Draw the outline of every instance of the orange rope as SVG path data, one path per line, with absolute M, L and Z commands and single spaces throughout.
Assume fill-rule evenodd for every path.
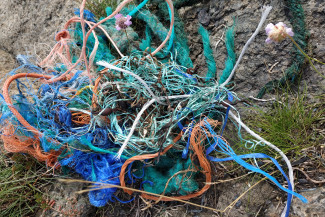
M 55 39 L 58 42 L 53 48 L 49 54 L 44 60 L 39 63 L 40 66 L 44 67 L 48 65 L 51 66 L 53 63 L 56 57 L 58 56 L 66 66 L 71 66 L 72 63 L 71 62 L 70 49 L 69 51 L 68 41 L 71 40 L 71 37 L 68 31 L 67 30 L 63 30 L 56 34 Z M 64 50 L 65 50 L 67 56 L 66 58 L 63 54 Z

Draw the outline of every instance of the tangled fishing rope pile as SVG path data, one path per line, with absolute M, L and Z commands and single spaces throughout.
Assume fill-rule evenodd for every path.
M 6 151 L 26 153 L 54 168 L 69 167 L 89 181 L 98 182 L 97 189 L 89 192 L 90 202 L 95 206 L 99 207 L 120 199 L 115 196 L 116 188 L 100 188 L 101 184 L 129 186 L 147 191 L 141 197 L 153 200 L 187 200 L 201 195 L 209 189 L 212 178 L 210 162 L 235 161 L 248 170 L 262 174 L 288 194 L 287 206 L 282 215 L 288 217 L 292 196 L 296 196 L 306 203 L 305 198 L 294 192 L 293 172 L 289 161 L 282 151 L 250 130 L 233 111 L 237 111 L 232 103 L 238 99 L 235 93 L 227 88 L 242 57 L 249 45 L 260 30 L 272 7 L 263 8 L 262 18 L 256 30 L 247 42 L 236 63 L 233 47 L 233 27 L 227 30 L 227 48 L 229 56 L 220 81 L 216 79 L 216 68 L 211 63 L 211 58 L 207 58 L 209 69 L 207 76 L 200 76 L 187 67 L 192 64 L 184 46 L 174 32 L 174 9 L 171 0 L 166 0 L 169 9 L 170 25 L 168 30 L 148 10 L 142 9 L 147 0 L 136 6 L 126 6 L 131 0 L 124 0 L 114 12 L 108 7 L 108 17 L 96 20 L 92 13 L 84 9 L 85 4 L 84 0 L 76 17 L 71 18 L 65 25 L 63 30 L 56 34 L 56 44 L 47 57 L 38 64 L 33 64 L 30 57 L 19 55 L 17 58 L 21 66 L 11 72 L 9 78 L 5 81 L 1 98 L 1 135 Z M 242 127 L 257 140 L 244 142 L 267 145 L 279 153 L 288 166 L 288 177 L 275 159 L 261 153 L 237 155 L 223 136 L 228 117 L 237 123 L 239 132 Z M 283 187 L 274 177 L 259 168 L 246 162 L 247 158 L 269 158 L 281 172 L 288 183 L 288 188 Z M 131 43 L 140 36 L 129 27 L 135 19 L 139 19 L 146 23 L 145 37 L 137 48 Z M 162 44 L 153 49 L 150 34 L 155 34 Z M 14 81 L 19 94 L 10 95 L 10 86 Z M 205 177 L 205 184 L 200 187 L 197 176 L 201 172 Z M 200 26 L 199 33 L 208 40 L 208 32 Z M 205 42 L 204 49 L 207 53 L 211 52 L 210 44 Z M 169 198 L 154 196 L 150 193 L 171 195 Z M 132 196 L 132 189 L 123 189 Z M 120 36 L 112 38 L 111 32 Z

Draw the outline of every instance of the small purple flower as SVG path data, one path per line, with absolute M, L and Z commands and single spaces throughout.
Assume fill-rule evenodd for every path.
M 125 18 L 122 14 L 118 13 L 119 14 L 115 15 L 116 23 L 115 21 L 116 27 L 116 29 L 119 31 L 123 29 L 125 29 L 132 24 L 131 19 L 132 17 L 129 15 L 128 14 Z
M 275 25 L 271 23 L 266 26 L 265 30 L 268 37 L 266 40 L 266 43 L 269 44 L 272 42 L 278 43 L 279 42 L 283 41 L 288 35 L 292 37 L 294 34 L 291 28 L 289 28 L 282 22 L 280 22 Z

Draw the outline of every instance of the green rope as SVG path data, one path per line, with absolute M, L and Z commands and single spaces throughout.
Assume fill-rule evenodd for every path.
M 112 55 L 108 46 L 103 36 L 102 38 L 101 35 L 98 35 L 98 40 L 99 42 L 98 47 L 94 60 L 94 62 L 96 62 L 100 60 L 110 61 L 117 58 L 113 55 Z M 82 32 L 80 23 L 78 23 L 74 32 L 74 37 L 77 42 L 77 43 L 82 44 L 83 40 L 83 34 Z M 88 57 L 93 50 L 95 43 L 95 39 L 93 35 L 94 34 L 91 34 L 88 39 L 86 45 L 88 49 L 86 50 L 87 54 Z
M 234 25 L 226 30 L 225 43 L 228 55 L 228 56 L 225 63 L 225 67 L 221 75 L 219 80 L 219 84 L 221 84 L 225 82 L 231 73 L 236 62 L 236 56 L 234 44 L 234 34 L 235 22 Z
M 216 67 L 216 63 L 213 56 L 213 52 L 210 45 L 209 33 L 208 32 L 202 25 L 199 25 L 199 27 L 198 31 L 202 38 L 203 46 L 203 53 L 205 57 L 208 67 L 208 71 L 206 75 L 206 81 L 208 81 L 216 76 L 216 72 L 217 68 Z

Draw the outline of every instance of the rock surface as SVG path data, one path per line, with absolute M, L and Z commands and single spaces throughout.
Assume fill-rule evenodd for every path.
M 298 199 L 296 198 L 293 199 L 291 210 L 290 217 L 321 217 L 325 216 L 325 187 L 319 187 L 321 188 L 317 188 L 307 191 L 299 193 L 309 201 L 307 202 L 309 203 L 305 204 Z M 283 208 L 283 204 L 282 203 L 279 207 L 275 204 L 271 204 L 269 208 L 266 210 L 265 215 L 267 217 L 275 217 L 280 215 L 281 208 Z
M 85 184 L 76 182 L 72 183 L 63 183 L 56 180 L 47 190 L 44 195 L 43 198 L 46 202 L 48 204 L 49 208 L 39 211 L 36 216 L 41 217 L 59 217 L 70 216 L 87 217 L 92 215 L 96 209 L 90 204 L 88 198 L 87 194 L 77 194 L 76 192 L 84 189 L 86 186 Z
M 233 207 L 227 210 L 223 215 L 231 217 L 241 216 L 245 217 L 254 216 L 263 213 L 263 209 L 265 205 L 271 202 L 276 196 L 278 192 L 267 182 L 263 181 L 254 187 L 235 203 Z M 216 208 L 223 211 L 227 207 L 247 190 L 251 187 L 250 180 L 241 180 L 240 182 L 219 184 L 218 191 L 220 196 L 218 199 L 218 203 Z
M 79 4 L 75 1 L 71 0 L 1 0 L 0 11 L 0 49 L 5 51 L 13 55 L 21 54 L 40 55 L 43 57 L 43 55 L 48 53 L 51 48 L 55 43 L 54 38 L 56 32 L 61 30 L 65 22 L 73 16 L 74 8 L 78 8 Z
M 204 9 L 201 9 L 198 14 L 198 19 L 200 23 L 204 25 L 208 25 L 210 21 L 210 16 L 208 12 Z
M 15 60 L 12 55 L 5 51 L 0 49 L 0 73 L 3 74 L 1 73 L 5 74 L 9 72 L 13 69 L 15 68 L 16 61 Z M 2 77 L 0 81 L 2 84 Z
M 301 201 L 295 198 L 293 201 L 292 212 L 292 217 L 309 216 L 313 217 L 316 216 L 322 217 L 320 216 L 325 216 L 325 187 L 320 187 L 322 188 L 317 188 L 311 191 L 304 192 L 300 193 L 307 199 L 309 203 L 307 204 L 302 203 Z

